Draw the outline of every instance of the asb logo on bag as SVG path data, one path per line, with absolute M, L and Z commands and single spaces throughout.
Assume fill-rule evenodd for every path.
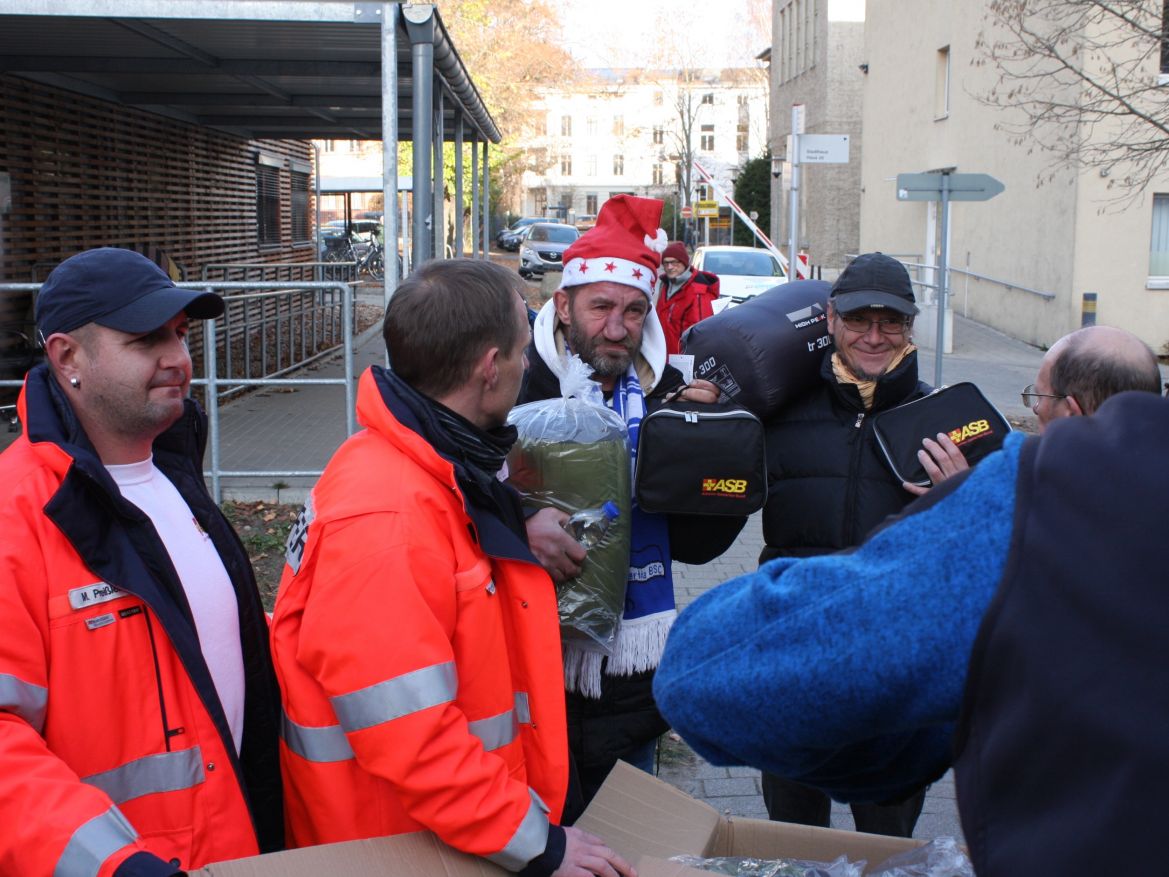
M 702 496 L 721 496 L 729 498 L 744 499 L 747 493 L 748 483 L 747 479 L 727 479 L 706 478 L 702 480 Z
M 980 419 L 971 422 L 961 427 L 950 430 L 947 435 L 956 446 L 961 446 L 993 434 L 990 424 L 987 419 Z

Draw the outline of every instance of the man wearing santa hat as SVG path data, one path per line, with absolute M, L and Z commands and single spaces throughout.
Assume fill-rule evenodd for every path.
M 607 404 L 625 420 L 635 450 L 640 420 L 674 394 L 687 401 L 716 402 L 719 390 L 713 383 L 698 380 L 686 386 L 680 371 L 667 364 L 667 341 L 651 299 L 667 238 L 659 226 L 663 203 L 657 200 L 617 194 L 602 206 L 596 225 L 565 251 L 561 286 L 536 317 L 522 403 L 560 396 L 559 382 L 573 353 L 591 367 Z M 632 546 L 625 607 L 612 652 L 608 656 L 571 641 L 565 647 L 569 742 L 587 802 L 619 758 L 652 772 L 656 740 L 668 727 L 653 701 L 651 681 L 676 612 L 670 562 L 706 563 L 730 547 L 746 519 L 648 514 L 632 503 Z M 566 513 L 546 507 L 527 520 L 530 549 L 557 582 L 579 575 L 586 551 L 562 528 Z

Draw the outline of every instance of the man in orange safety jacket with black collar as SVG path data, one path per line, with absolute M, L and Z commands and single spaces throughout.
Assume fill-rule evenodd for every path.
M 594 874 L 633 877 L 633 870 L 597 838 L 561 824 L 570 782 L 556 593 L 553 584 L 529 550 L 518 496 L 498 478 L 517 431 L 504 423 L 521 387 L 530 332 L 519 276 L 486 260 L 427 262 L 398 288 L 387 309 L 383 331 L 393 368 L 372 367 L 361 377 L 357 413 L 365 429 L 348 439 L 327 466 L 291 534 L 273 622 L 273 651 L 285 708 L 281 751 L 291 843 L 301 846 L 429 829 L 449 845 L 530 877 Z
M 0 457 L 4 499 L 0 507 L 0 786 L 0 874 L 33 877 L 166 877 L 216 861 L 248 856 L 283 846 L 278 752 L 279 702 L 268 648 L 266 623 L 246 553 L 203 485 L 202 467 L 206 420 L 187 394 L 192 370 L 185 340 L 189 319 L 218 316 L 225 305 L 215 294 L 178 289 L 157 265 L 134 251 L 105 248 L 77 254 L 54 269 L 37 296 L 36 317 L 47 361 L 29 372 L 17 406 L 25 431 Z

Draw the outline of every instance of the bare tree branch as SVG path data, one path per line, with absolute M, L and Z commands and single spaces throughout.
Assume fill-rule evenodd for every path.
M 997 125 L 1015 144 L 1048 152 L 1053 158 L 1041 181 L 1050 180 L 1058 167 L 1096 168 L 1108 178 L 1117 205 L 1129 204 L 1169 168 L 1169 88 L 1161 84 L 1166 30 L 1166 0 L 991 0 L 986 25 L 977 40 L 975 66 L 991 66 L 998 79 L 988 91 L 974 96 L 986 105 L 1015 111 L 1014 120 Z

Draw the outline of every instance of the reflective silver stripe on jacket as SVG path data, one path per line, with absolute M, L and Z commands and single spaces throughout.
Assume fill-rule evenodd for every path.
M 514 696 L 514 709 L 492 717 L 469 722 L 470 733 L 480 739 L 486 751 L 493 751 L 509 744 L 518 737 L 519 725 L 531 723 L 527 692 L 516 692 Z
M 26 682 L 12 675 L 0 674 L 0 710 L 12 712 L 28 723 L 39 733 L 43 730 L 48 697 L 48 688 Z
M 332 763 L 351 759 L 355 756 L 342 728 L 338 725 L 320 726 L 316 727 L 300 725 L 289 718 L 286 713 L 282 713 L 282 736 L 288 746 L 295 754 L 308 761 L 319 763 Z
M 546 847 L 549 824 L 547 817 L 547 808 L 534 790 L 528 789 L 532 799 L 527 813 L 510 841 L 500 852 L 486 856 L 486 858 L 509 871 L 518 872 L 533 859 L 543 853 Z
M 116 768 L 82 778 L 83 782 L 101 789 L 117 804 L 149 794 L 177 791 L 194 787 L 205 780 L 201 749 L 195 748 L 148 756 L 128 762 Z
M 516 692 L 514 698 L 516 715 L 520 724 L 531 724 L 531 716 L 529 702 L 529 698 L 527 692 Z
M 135 830 L 116 807 L 112 807 L 105 812 L 81 825 L 73 834 L 57 862 L 52 877 L 97 877 L 100 869 L 107 858 L 121 848 L 135 841 L 138 836 Z
M 481 741 L 486 751 L 493 751 L 507 745 L 517 738 L 519 730 L 519 725 L 515 710 L 509 710 L 501 714 L 489 718 L 468 722 L 470 732 Z
M 375 726 L 434 706 L 453 701 L 457 692 L 457 672 L 453 662 L 446 662 L 404 674 L 347 694 L 331 697 L 330 701 L 342 727 L 348 733 Z

